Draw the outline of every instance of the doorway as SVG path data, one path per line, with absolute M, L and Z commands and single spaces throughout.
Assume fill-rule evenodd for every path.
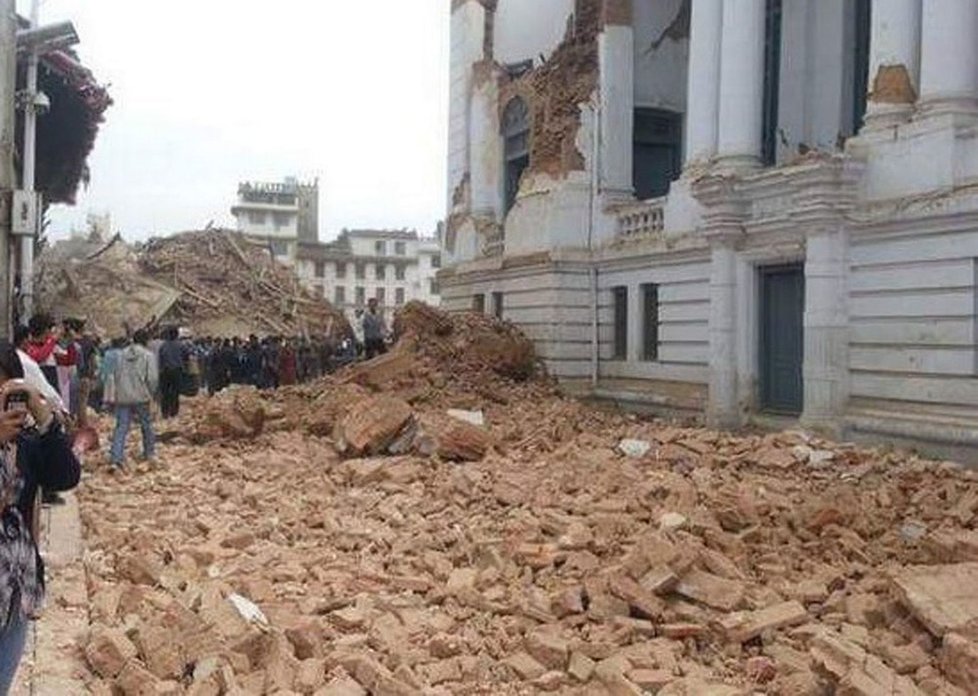
M 803 320 L 805 299 L 804 270 L 801 264 L 764 267 L 760 268 L 760 353 L 759 357 L 760 405 L 762 410 L 777 413 L 800 414 L 803 406 L 803 384 L 804 334 Z

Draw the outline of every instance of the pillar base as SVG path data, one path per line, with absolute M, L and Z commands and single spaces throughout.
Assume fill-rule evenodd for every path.
M 971 95 L 938 95 L 921 98 L 914 119 L 923 120 L 934 118 L 952 117 L 956 122 L 960 121 L 964 122 L 978 120 L 978 99 Z
M 908 103 L 870 103 L 865 116 L 863 130 L 881 130 L 905 124 L 910 120 L 913 114 L 913 105 Z
M 748 173 L 759 169 L 763 166 L 760 157 L 756 155 L 740 154 L 733 154 L 729 155 L 719 155 L 716 159 L 714 167 L 715 171 L 719 173 Z

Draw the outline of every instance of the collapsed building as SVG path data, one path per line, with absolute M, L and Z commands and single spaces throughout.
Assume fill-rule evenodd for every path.
M 969 135 L 978 115 L 978 74 L 974 71 L 978 5 L 920 0 L 808 3 L 801 0 L 569 0 L 536 4 L 507 0 L 454 0 L 452 7 L 451 89 L 446 267 L 439 276 L 445 308 L 489 311 L 515 322 L 532 338 L 553 374 L 571 391 L 650 409 L 705 415 L 713 425 L 740 426 L 786 416 L 838 436 L 907 442 L 973 460 L 978 442 L 976 269 L 978 208 L 970 184 L 978 171 L 978 160 Z
M 37 281 L 39 289 L 38 307 L 56 318 L 75 317 L 85 319 L 105 339 L 128 335 L 137 329 L 171 324 L 187 329 L 199 336 L 231 337 L 279 335 L 284 336 L 346 336 L 351 331 L 345 317 L 323 298 L 311 295 L 290 270 L 273 259 L 266 246 L 252 242 L 238 232 L 212 229 L 183 233 L 134 246 L 127 245 L 118 234 L 107 242 L 97 240 L 68 240 L 55 246 L 40 257 Z

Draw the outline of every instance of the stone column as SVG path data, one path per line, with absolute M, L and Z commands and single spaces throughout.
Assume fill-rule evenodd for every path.
M 873 129 L 889 127 L 908 121 L 919 91 L 921 24 L 921 0 L 874 0 L 871 13 L 871 33 L 868 101 L 865 122 L 866 128 Z
M 497 87 L 494 64 L 489 61 L 482 61 L 473 66 L 473 85 L 469 103 L 469 165 L 471 193 L 471 213 L 478 217 L 493 219 L 501 216 L 503 207 L 501 182 L 502 178 L 503 145 L 500 133 L 499 91 Z
M 831 227 L 823 227 L 812 230 L 806 236 L 804 337 L 804 403 L 801 421 L 805 426 L 833 435 L 839 434 L 848 396 L 848 351 L 846 305 L 846 282 L 847 234 L 842 225 Z
M 692 4 L 688 70 L 688 86 L 686 124 L 686 165 L 710 160 L 717 152 L 721 44 L 723 12 L 723 0 L 694 0 Z
M 634 66 L 634 40 L 631 19 L 631 4 L 622 0 L 606 0 L 603 9 L 602 19 L 603 25 L 598 40 L 600 75 L 600 134 L 601 138 L 600 167 L 600 189 L 607 198 L 630 198 L 633 193 Z
M 973 116 L 978 114 L 978 3 L 973 0 L 923 0 L 922 25 L 920 112 L 922 116 L 955 115 Z
M 708 333 L 709 337 L 709 402 L 707 408 L 707 421 L 715 427 L 735 427 L 741 424 L 741 412 L 737 381 L 737 247 L 743 237 L 747 205 L 732 178 L 719 174 L 702 177 L 693 183 L 693 195 L 704 208 L 701 234 L 710 242 L 711 262 L 709 293 L 710 305 Z
M 709 327 L 709 362 L 710 374 L 707 418 L 710 425 L 716 427 L 737 427 L 740 423 L 738 409 L 737 386 L 735 320 L 736 304 L 736 256 L 733 239 L 719 235 L 711 240 L 710 308 Z
M 765 0 L 727 0 L 723 5 L 719 102 L 718 161 L 726 169 L 759 167 L 762 149 L 764 64 L 765 22 Z

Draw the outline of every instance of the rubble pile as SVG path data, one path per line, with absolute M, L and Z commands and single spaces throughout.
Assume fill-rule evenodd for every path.
M 303 288 L 292 270 L 274 261 L 265 247 L 249 242 L 242 234 L 214 229 L 184 233 L 151 240 L 140 249 L 139 264 L 141 271 L 160 282 L 168 282 L 183 293 L 170 313 L 169 320 L 195 327 L 200 334 L 238 335 L 257 334 L 298 335 L 302 333 L 340 336 L 348 331 L 346 319 L 325 300 L 314 296 Z M 233 318 L 230 327 L 225 326 L 228 318 Z
M 139 328 L 171 323 L 189 328 L 197 334 L 227 337 L 250 335 L 346 335 L 350 330 L 344 316 L 324 299 L 313 296 L 303 288 L 291 270 L 275 262 L 265 248 L 230 230 L 208 229 L 154 239 L 141 246 L 129 247 L 117 236 L 105 244 L 81 249 L 81 256 L 59 255 L 57 248 L 41 257 L 38 287 L 39 307 L 59 318 L 70 316 L 85 318 L 105 337 L 116 337 Z
M 527 403 L 563 416 L 554 427 L 571 428 L 575 417 L 584 418 L 588 411 L 575 402 L 562 398 L 536 359 L 533 344 L 512 325 L 492 318 L 473 314 L 450 315 L 419 303 L 410 303 L 397 313 L 394 330 L 401 338 L 392 351 L 369 362 L 358 364 L 311 384 L 283 388 L 270 392 L 235 387 L 208 400 L 191 403 L 175 431 L 200 444 L 225 439 L 253 439 L 265 432 L 286 431 L 331 437 L 338 450 L 348 456 L 369 453 L 436 455 L 451 461 L 480 459 L 496 442 L 486 429 L 465 421 L 464 412 L 479 409 L 508 423 L 507 414 Z M 530 446 L 534 437 L 519 422 L 511 422 L 515 429 L 506 431 L 504 441 Z
M 389 356 L 342 373 L 327 385 L 340 397 L 324 397 L 323 384 L 282 390 L 265 398 L 245 390 L 224 398 L 240 412 L 240 431 L 203 446 L 177 441 L 164 451 L 166 466 L 117 477 L 96 471 L 82 488 L 92 626 L 82 643 L 95 693 L 293 693 L 331 695 L 576 693 L 681 696 L 752 694 L 968 694 L 978 671 L 978 493 L 973 472 L 903 454 L 830 443 L 798 432 L 743 436 L 653 422 L 584 406 L 560 397 L 545 377 L 510 382 L 479 360 L 452 381 L 432 356 L 452 355 L 459 327 L 478 320 L 433 315 Z M 347 402 L 315 430 L 309 401 L 319 399 L 324 411 Z M 404 356 L 407 378 L 383 377 Z M 414 421 L 417 433 L 406 448 L 405 427 Z

